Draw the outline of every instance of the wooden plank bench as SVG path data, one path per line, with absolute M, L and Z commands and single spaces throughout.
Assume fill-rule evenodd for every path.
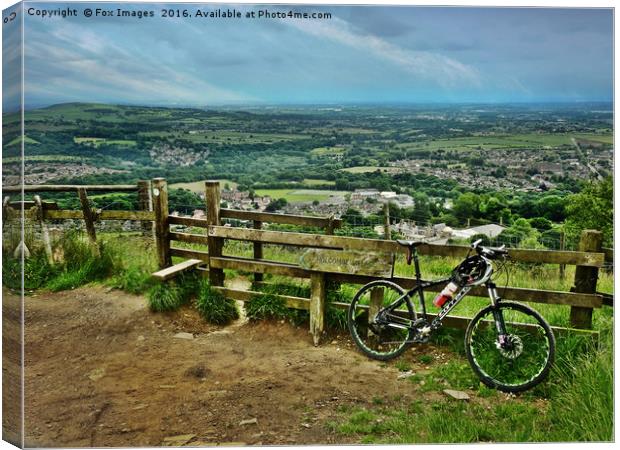
M 183 272 L 196 268 L 200 265 L 204 264 L 203 260 L 196 259 L 189 259 L 182 262 L 158 271 L 152 274 L 152 277 L 161 281 L 165 281 L 170 279 Z

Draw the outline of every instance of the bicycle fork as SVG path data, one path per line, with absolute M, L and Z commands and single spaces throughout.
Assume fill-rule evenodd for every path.
M 492 307 L 493 307 L 492 312 L 495 324 L 496 329 L 498 334 L 498 339 L 496 345 L 498 349 L 502 349 L 507 343 L 507 335 L 504 318 L 500 308 L 496 308 L 501 300 L 497 293 L 496 285 L 493 283 L 489 283 L 487 286 L 489 297 L 491 299 Z

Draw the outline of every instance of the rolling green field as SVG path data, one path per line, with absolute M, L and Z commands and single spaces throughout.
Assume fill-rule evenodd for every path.
M 169 188 L 178 189 L 185 189 L 191 191 L 195 193 L 205 193 L 205 180 L 201 180 L 199 181 L 184 183 L 178 183 L 170 184 Z M 221 187 L 223 190 L 226 184 L 232 189 L 237 187 L 237 183 L 230 180 L 219 180 Z
M 326 185 L 335 185 L 335 181 L 331 181 L 322 179 L 304 179 L 301 183 L 307 186 Z
M 211 131 L 196 133 L 188 133 L 144 132 L 139 134 L 148 137 L 159 137 L 163 138 L 175 136 L 196 144 L 267 144 L 289 141 L 306 138 L 307 136 L 299 134 L 285 134 L 255 133 L 239 132 L 233 131 L 220 130 L 216 131 Z
M 88 158 L 74 156 L 64 155 L 30 155 L 23 158 L 24 162 L 49 162 L 72 161 L 76 161 L 87 162 Z M 8 157 L 1 160 L 5 164 L 18 163 L 23 159 L 20 157 Z
M 347 148 L 341 147 L 318 147 L 311 150 L 311 154 L 314 155 L 319 156 L 336 155 L 345 153 L 346 149 Z
M 485 150 L 494 149 L 527 148 L 552 148 L 564 145 L 572 145 L 572 138 L 589 140 L 604 143 L 613 143 L 613 136 L 610 134 L 600 134 L 594 133 L 574 134 L 570 133 L 564 134 L 532 134 L 519 134 L 469 137 L 459 138 L 443 139 L 397 144 L 397 148 L 410 149 L 415 149 L 436 150 L 440 149 L 461 151 L 481 148 Z
M 352 167 L 340 169 L 340 170 L 345 172 L 357 174 L 364 173 L 374 172 L 378 170 L 385 172 L 388 172 L 390 168 L 375 166 L 355 166 L 357 167 Z
M 40 144 L 39 142 L 27 136 L 24 136 L 24 143 L 27 144 Z M 22 139 L 21 140 L 21 136 L 19 136 L 7 144 L 7 146 L 17 145 L 21 143 Z
M 105 144 L 123 146 L 132 147 L 137 145 L 136 140 L 126 140 L 110 139 L 90 137 L 74 137 L 74 142 L 78 144 L 82 144 L 91 145 L 96 148 L 100 146 Z
M 317 190 L 305 189 L 257 189 L 255 194 L 262 196 L 268 195 L 273 199 L 285 198 L 290 203 L 298 203 L 311 202 L 315 200 L 322 201 L 328 201 L 331 197 L 335 198 L 344 196 L 347 192 L 343 191 Z

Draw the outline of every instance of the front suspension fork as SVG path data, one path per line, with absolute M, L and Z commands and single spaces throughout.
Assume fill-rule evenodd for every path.
M 499 304 L 501 300 L 497 293 L 496 285 L 493 283 L 489 283 L 487 286 L 489 295 L 492 305 L 492 312 L 494 319 L 495 325 L 498 335 L 498 344 L 502 347 L 505 343 L 506 335 L 507 335 L 504 318 L 500 308 L 499 309 Z

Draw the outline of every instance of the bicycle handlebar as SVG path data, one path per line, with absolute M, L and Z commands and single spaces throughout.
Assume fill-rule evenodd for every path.
M 505 249 L 505 244 L 500 247 L 487 247 L 480 245 L 483 239 L 479 239 L 471 244 L 471 248 L 475 250 L 479 254 L 477 255 L 483 256 L 489 259 L 496 259 L 502 256 L 507 256 L 509 251 Z

